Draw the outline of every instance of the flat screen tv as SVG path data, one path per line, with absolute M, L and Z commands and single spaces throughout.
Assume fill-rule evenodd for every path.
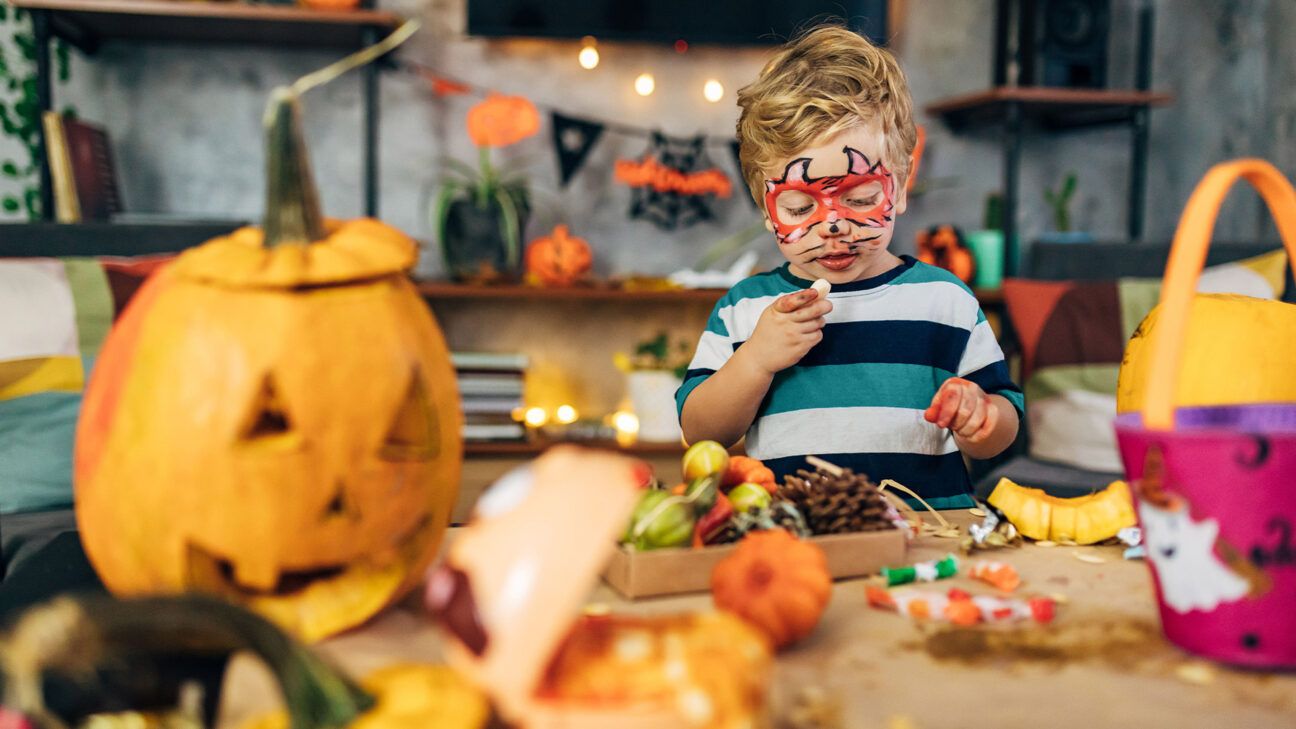
M 832 18 L 841 20 L 876 43 L 884 45 L 887 37 L 887 0 L 468 0 L 468 33 L 475 36 L 577 38 L 589 35 L 604 40 L 674 43 L 678 40 L 703 44 L 758 45 L 780 43 L 814 21 Z

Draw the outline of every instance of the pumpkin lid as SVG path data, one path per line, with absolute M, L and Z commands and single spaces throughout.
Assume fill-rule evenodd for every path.
M 571 627 L 634 508 L 639 494 L 631 458 L 559 445 L 538 459 L 502 477 L 478 501 L 471 522 L 458 533 L 427 585 L 427 602 L 447 634 L 447 651 L 450 662 L 491 695 L 507 718 L 525 718 L 546 667 Z
M 373 219 L 363 218 L 346 221 L 327 220 L 324 226 L 328 237 L 313 243 L 289 243 L 271 246 L 264 245 L 264 231 L 259 227 L 245 227 L 182 253 L 173 266 L 173 271 L 183 278 L 239 288 L 286 288 L 338 284 L 396 274 L 413 267 L 417 254 L 417 245 L 400 230 Z

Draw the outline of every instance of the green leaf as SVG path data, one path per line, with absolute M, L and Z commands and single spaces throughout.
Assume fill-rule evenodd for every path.
M 15 197 L 11 195 L 6 195 L 3 199 L 2 205 L 5 212 L 12 213 L 17 212 L 21 206 L 20 201 Z
M 78 112 L 75 106 L 71 105 L 66 105 L 62 111 L 62 115 L 66 118 L 74 120 L 79 118 Z
M 1075 193 L 1077 182 L 1077 177 L 1075 173 L 1070 173 L 1065 179 L 1061 193 L 1061 197 L 1065 199 L 1070 197 Z
M 7 3 L 0 3 L 0 21 L 4 21 L 8 19 L 8 7 Z
M 521 264 L 521 237 L 520 222 L 517 208 L 511 197 L 506 193 L 501 194 L 497 192 L 495 196 L 500 206 L 504 221 L 504 237 L 506 245 L 506 263 L 510 269 L 515 269 Z
M 13 39 L 23 58 L 29 61 L 35 61 L 37 56 L 34 38 L 27 35 L 15 35 Z
M 35 187 L 28 187 L 24 192 L 24 201 L 31 220 L 38 220 L 40 217 L 41 209 L 40 190 Z
M 0 170 L 6 177 L 19 177 L 19 171 L 16 163 L 11 160 L 7 160 L 0 166 Z

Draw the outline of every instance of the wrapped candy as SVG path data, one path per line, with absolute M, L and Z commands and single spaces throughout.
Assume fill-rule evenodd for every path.
M 993 586 L 1005 592 L 1012 592 L 1020 586 L 1021 580 L 1019 574 L 1013 566 L 1002 562 L 983 562 L 972 563 L 968 572 L 969 576 Z
M 866 589 L 866 597 L 871 607 L 890 610 L 921 620 L 941 620 L 962 626 L 968 626 L 983 622 L 994 623 L 1030 619 L 1042 624 L 1051 622 L 1055 614 L 1055 601 L 1047 596 L 1027 599 L 1003 598 L 988 596 L 973 596 L 963 590 L 952 589 L 945 593 L 930 591 L 902 591 L 892 592 L 876 585 L 868 585 Z
M 948 554 L 943 559 L 916 563 L 912 565 L 892 568 L 885 567 L 881 569 L 881 574 L 887 581 L 888 587 L 917 581 L 930 582 L 940 579 L 951 577 L 957 574 L 958 566 L 957 560 L 953 554 Z

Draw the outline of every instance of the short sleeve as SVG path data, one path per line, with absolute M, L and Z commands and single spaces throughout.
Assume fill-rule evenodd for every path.
M 991 328 L 982 311 L 978 307 L 977 314 L 977 322 L 973 327 L 959 365 L 958 376 L 978 384 L 987 394 L 997 394 L 1006 398 L 1013 406 L 1020 418 L 1024 417 L 1024 396 L 1020 387 L 1011 380 L 1004 356 Z
M 728 325 L 722 317 L 721 312 L 731 306 L 728 295 L 717 303 L 698 342 L 697 348 L 676 394 L 677 413 L 681 416 L 686 399 L 698 386 L 723 366 L 734 352 L 733 339 Z

